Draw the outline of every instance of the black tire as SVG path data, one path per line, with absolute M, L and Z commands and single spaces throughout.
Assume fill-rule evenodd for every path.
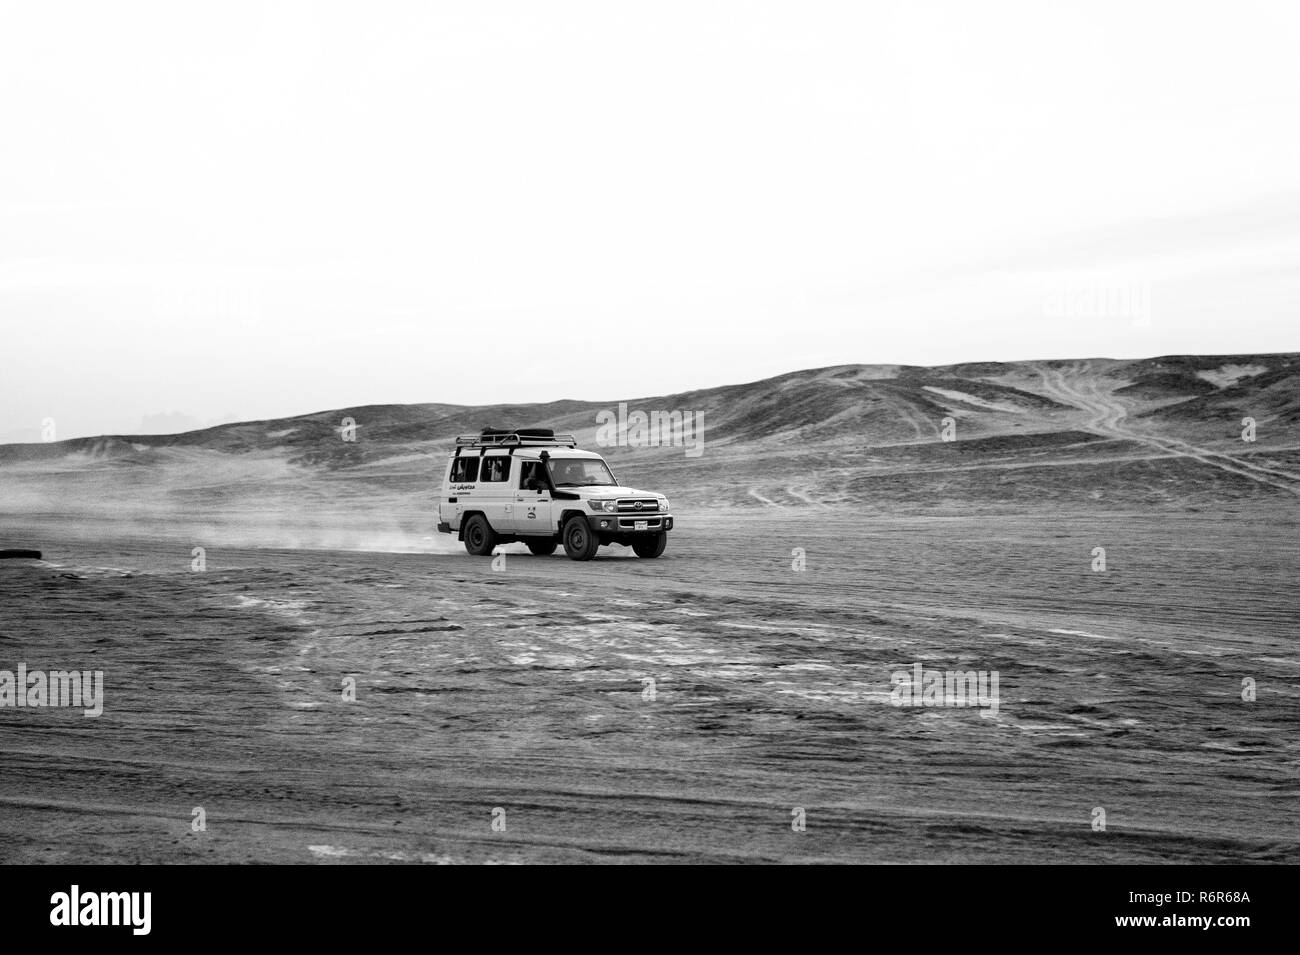
M 467 552 L 474 556 L 490 556 L 497 542 L 497 536 L 484 516 L 480 514 L 476 514 L 469 518 L 464 528 L 464 542 Z
M 634 551 L 639 558 L 657 558 L 664 552 L 668 535 L 662 531 L 656 534 L 637 539 L 632 545 Z
M 538 556 L 547 556 L 553 554 L 557 548 L 557 542 L 552 539 L 545 539 L 534 541 L 528 541 L 527 546 L 532 554 Z
M 582 516 L 573 516 L 564 524 L 563 541 L 566 555 L 573 560 L 585 561 L 593 558 L 599 546 L 599 539 Z

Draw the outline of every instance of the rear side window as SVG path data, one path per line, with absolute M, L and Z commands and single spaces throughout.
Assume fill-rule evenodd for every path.
M 450 478 L 451 483 L 473 483 L 478 479 L 479 457 L 458 457 L 453 461 Z
M 503 482 L 507 480 L 511 458 L 507 456 L 495 456 L 482 458 L 481 480 L 485 482 Z

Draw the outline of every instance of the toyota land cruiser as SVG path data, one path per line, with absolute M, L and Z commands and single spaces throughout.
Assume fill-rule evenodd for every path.
M 578 449 L 573 434 L 556 434 L 548 428 L 508 430 L 484 429 L 480 434 L 457 437 L 455 453 L 447 464 L 439 505 L 439 532 L 456 532 L 470 555 L 489 556 L 497 545 L 522 541 L 534 555 L 551 555 L 562 542 L 567 555 L 574 560 L 591 560 L 599 546 L 614 543 L 630 545 L 639 558 L 656 558 L 663 553 L 673 522 L 667 499 L 662 495 L 621 486 L 600 454 Z

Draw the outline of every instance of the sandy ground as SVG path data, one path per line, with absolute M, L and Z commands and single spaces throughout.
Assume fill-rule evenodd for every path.
M 385 861 L 1300 862 L 1300 662 L 1295 654 L 1297 509 L 1246 502 L 1214 512 L 877 518 L 825 506 L 717 515 L 683 512 L 664 558 L 642 562 L 616 546 L 586 565 L 511 549 L 499 571 L 445 539 L 414 541 L 414 553 L 209 546 L 206 572 L 191 571 L 191 540 L 157 534 L 137 540 L 74 520 L 7 527 L 13 546 L 41 546 L 47 561 L 0 561 L 0 668 L 104 670 L 105 712 L 97 720 L 66 709 L 0 709 L 0 862 L 242 862 Z M 918 662 L 929 668 L 998 671 L 999 709 L 894 707 L 889 676 Z M 1107 571 L 1093 572 L 1093 548 L 1106 548 Z M 806 832 L 791 831 L 794 808 L 806 810 Z M 1243 678 L 1256 680 L 1256 701 L 1241 700 Z M 356 679 L 356 702 L 342 701 L 344 678 Z M 205 810 L 207 831 L 191 831 L 194 808 Z M 1105 809 L 1106 831 L 1093 830 L 1094 809 Z M 504 809 L 505 831 L 493 831 L 493 809 Z M 806 570 L 793 570 L 794 548 L 804 549 Z

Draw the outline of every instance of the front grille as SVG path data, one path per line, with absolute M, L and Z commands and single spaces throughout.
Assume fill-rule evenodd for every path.
M 628 499 L 618 499 L 617 504 L 617 510 L 621 513 L 658 513 L 658 499 L 648 498 L 630 498 Z

